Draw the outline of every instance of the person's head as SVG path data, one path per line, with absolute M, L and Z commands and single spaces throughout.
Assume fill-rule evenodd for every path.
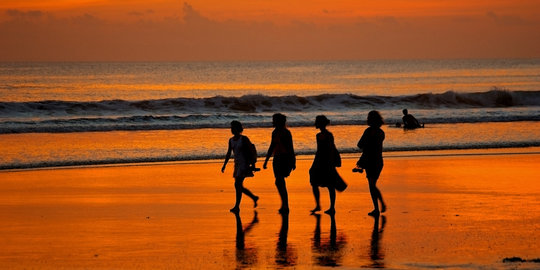
M 319 129 L 325 128 L 330 122 L 330 121 L 327 117 L 323 115 L 320 115 L 316 117 L 315 122 L 315 127 Z
M 241 123 L 239 121 L 235 120 L 234 119 L 231 123 L 231 133 L 235 135 L 239 135 L 243 132 L 243 128 Z
M 367 123 L 370 127 L 381 127 L 384 123 L 383 119 L 379 112 L 375 110 L 368 112 Z
M 277 113 L 273 115 L 272 120 L 273 126 L 277 128 L 284 128 L 286 125 L 286 116 L 280 113 Z
M 408 114 L 408 110 L 407 109 L 403 109 L 402 113 L 403 111 L 403 115 L 407 115 Z

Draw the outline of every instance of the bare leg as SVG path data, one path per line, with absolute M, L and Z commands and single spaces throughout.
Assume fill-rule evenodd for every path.
M 235 178 L 235 182 L 234 187 L 235 185 L 236 201 L 234 207 L 229 210 L 232 212 L 239 212 L 239 208 L 242 197 L 242 194 L 244 190 L 243 185 L 244 178 L 242 177 L 237 177 L 239 178 Z
M 257 202 L 259 198 L 258 196 L 254 195 L 251 191 L 246 188 L 242 186 L 242 192 L 251 198 L 254 202 L 254 207 L 257 207 Z
M 329 209 L 325 211 L 325 213 L 330 214 L 336 213 L 335 212 L 335 205 L 336 195 L 335 188 L 331 187 L 328 187 L 329 194 L 330 200 L 330 207 Z
M 320 203 L 320 194 L 318 186 L 316 186 L 312 185 L 312 189 L 316 205 L 316 207 L 312 210 L 310 211 L 313 213 L 321 210 Z
M 382 194 L 378 188 L 377 186 L 376 188 L 376 183 L 378 179 L 376 179 L 375 181 L 374 179 L 375 194 L 377 198 L 381 205 L 380 210 L 381 214 L 382 213 L 386 211 L 386 203 L 385 205 L 384 201 L 382 197 Z
M 379 189 L 377 188 L 378 193 L 378 197 L 381 204 L 381 211 L 382 213 L 386 212 L 386 205 L 383 200 L 382 195 Z
M 286 187 L 285 179 L 282 177 L 276 178 L 275 183 L 275 184 L 278 190 L 279 194 L 281 198 L 282 204 L 280 209 L 278 210 L 282 213 L 288 213 L 289 209 L 288 200 L 288 193 Z
M 374 207 L 374 210 L 368 214 L 375 216 L 380 214 L 379 205 L 378 207 L 378 202 L 380 195 L 381 197 L 380 192 L 376 186 L 377 179 L 368 179 L 370 193 Z

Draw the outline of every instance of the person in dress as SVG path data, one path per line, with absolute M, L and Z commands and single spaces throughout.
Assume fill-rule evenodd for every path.
M 246 148 L 251 142 L 247 136 L 242 135 L 243 129 L 242 124 L 238 121 L 235 120 L 231 122 L 231 132 L 234 136 L 229 139 L 227 152 L 221 172 L 224 172 L 232 152 L 234 155 L 234 167 L 233 176 L 235 180 L 236 202 L 233 208 L 230 209 L 231 212 L 238 213 L 240 209 L 239 207 L 242 198 L 242 194 L 245 194 L 251 198 L 254 203 L 254 207 L 257 207 L 257 202 L 260 198 L 254 195 L 250 190 L 246 189 L 243 185 L 244 179 L 247 177 L 252 177 L 253 173 L 252 168 L 247 160 L 246 154 Z
M 321 131 L 316 135 L 317 149 L 313 163 L 309 171 L 310 175 L 310 181 L 316 205 L 311 211 L 313 213 L 317 212 L 321 210 L 320 201 L 320 194 L 319 187 L 324 187 L 328 188 L 330 200 L 330 208 L 324 212 L 328 214 L 335 214 L 335 206 L 336 194 L 335 183 L 339 181 L 343 181 L 337 172 L 336 167 L 340 165 L 340 161 L 336 160 L 336 155 L 333 151 L 337 151 L 334 142 L 333 134 L 326 129 L 327 125 L 331 122 L 323 115 L 316 116 L 315 127 Z

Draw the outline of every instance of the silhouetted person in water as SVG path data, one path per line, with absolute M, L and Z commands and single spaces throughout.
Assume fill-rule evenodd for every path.
M 229 210 L 232 212 L 239 212 L 240 208 L 239 208 L 243 193 L 250 197 L 254 203 L 254 207 L 257 207 L 258 196 L 256 196 L 250 191 L 243 186 L 243 184 L 245 177 L 253 177 L 253 171 L 247 161 L 246 154 L 248 145 L 251 143 L 248 137 L 242 135 L 243 129 L 242 124 L 238 121 L 235 120 L 231 122 L 231 132 L 234 136 L 229 139 L 227 152 L 221 172 L 224 172 L 227 164 L 231 156 L 232 151 L 234 154 L 234 169 L 233 176 L 235 180 L 236 200 L 235 206 Z
M 341 166 L 340 161 L 336 160 L 336 153 L 333 151 L 337 151 L 336 147 L 335 147 L 333 134 L 326 129 L 327 125 L 331 122 L 323 115 L 316 116 L 315 127 L 321 131 L 316 135 L 317 149 L 313 163 L 309 171 L 310 175 L 310 181 L 316 205 L 314 209 L 310 211 L 314 213 L 321 210 L 320 201 L 320 194 L 319 187 L 327 187 L 329 192 L 330 202 L 330 208 L 324 212 L 330 214 L 335 213 L 335 206 L 336 194 L 335 183 L 342 180 L 337 172 L 336 167 Z
M 282 203 L 279 212 L 282 213 L 289 213 L 288 195 L 285 180 L 285 178 L 289 176 L 292 170 L 296 169 L 296 159 L 293 145 L 293 141 L 291 133 L 286 127 L 286 116 L 280 113 L 278 113 L 273 115 L 273 124 L 274 128 L 271 141 L 264 163 L 263 168 L 267 170 L 267 164 L 270 157 L 273 156 L 273 170 L 275 178 L 275 184 L 278 190 Z
M 382 118 L 378 111 L 369 111 L 367 119 L 367 123 L 369 127 L 365 130 L 357 145 L 362 151 L 361 157 L 357 164 L 358 167 L 363 168 L 366 172 L 366 176 L 368 180 L 370 193 L 374 206 L 374 210 L 367 214 L 373 216 L 377 216 L 382 212 L 386 212 L 386 206 L 384 202 L 380 191 L 376 185 L 378 179 L 383 168 L 383 156 L 382 158 L 383 143 L 385 136 L 384 131 L 380 128 L 384 123 Z M 381 206 L 380 210 L 378 203 L 380 200 Z
M 256 262 L 257 258 L 254 248 L 246 248 L 245 243 L 245 236 L 258 222 L 258 215 L 256 211 L 254 211 L 254 215 L 252 221 L 244 228 L 239 214 L 238 212 L 234 212 L 236 219 L 236 258 L 237 262 L 244 266 L 248 265 L 252 265 Z
M 413 115 L 409 114 L 407 109 L 403 109 L 403 111 L 402 111 L 404 116 L 402 117 L 403 123 L 403 128 L 408 129 L 414 129 L 419 128 L 424 126 L 419 123 L 419 122 Z

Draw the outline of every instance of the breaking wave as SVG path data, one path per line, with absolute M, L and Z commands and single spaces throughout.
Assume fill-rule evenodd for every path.
M 487 92 L 469 93 L 459 93 L 451 91 L 438 94 L 429 93 L 403 96 L 361 96 L 350 94 L 327 94 L 312 96 L 281 96 L 247 95 L 239 97 L 181 98 L 137 101 L 111 100 L 94 102 L 52 101 L 26 102 L 0 102 L 0 133 L 55 132 L 70 132 L 132 130 L 185 129 L 213 127 L 226 127 L 231 120 L 241 118 L 248 126 L 263 127 L 268 126 L 268 117 L 275 112 L 288 113 L 290 125 L 295 126 L 311 125 L 315 115 L 324 113 L 332 116 L 335 124 L 349 125 L 363 123 L 355 118 L 356 112 L 374 109 L 383 110 L 397 110 L 405 107 L 423 110 L 447 111 L 447 113 L 427 114 L 422 117 L 425 123 L 454 123 L 505 121 L 540 121 L 540 116 L 536 107 L 540 106 L 540 91 L 509 91 L 496 89 Z M 511 110 L 503 113 L 470 113 L 454 114 L 458 110 L 492 109 L 510 109 L 523 107 L 534 108 L 527 112 Z M 399 121 L 400 115 L 390 116 L 386 122 Z

